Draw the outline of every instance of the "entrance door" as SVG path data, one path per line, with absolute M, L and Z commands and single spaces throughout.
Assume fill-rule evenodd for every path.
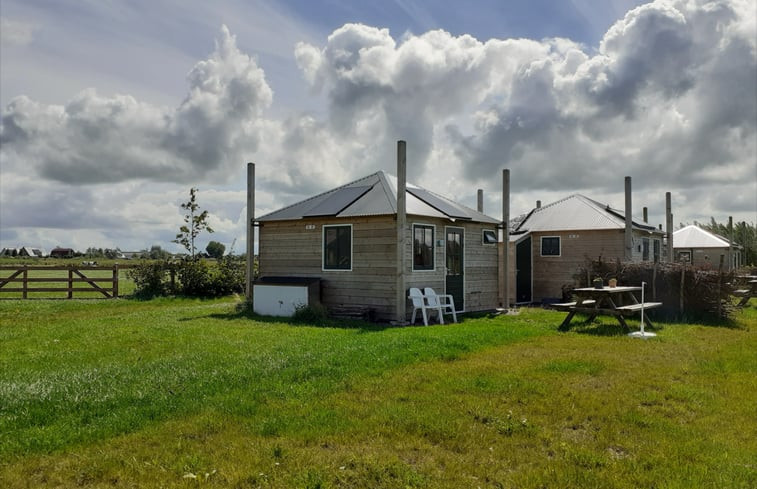
M 528 303 L 532 302 L 532 240 L 530 236 L 516 244 L 516 300 L 517 303 Z
M 455 307 L 457 311 L 464 311 L 464 230 L 459 228 L 446 228 L 446 293 L 453 296 Z

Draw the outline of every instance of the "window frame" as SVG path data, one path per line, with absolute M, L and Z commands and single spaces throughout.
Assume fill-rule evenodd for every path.
M 436 270 L 436 225 L 425 223 L 412 223 L 412 270 L 422 272 L 432 272 Z M 424 266 L 418 267 L 415 261 L 416 254 L 415 239 L 415 233 L 418 228 L 431 229 L 431 249 L 430 253 L 431 261 L 431 266 L 429 267 Z
M 561 257 L 561 236 L 540 236 L 540 257 Z M 557 239 L 557 254 L 544 254 L 544 239 Z
M 487 246 L 494 246 L 498 244 L 499 240 L 497 230 L 491 229 L 482 229 L 482 245 Z M 489 233 L 493 234 L 494 238 L 494 242 L 487 242 L 486 237 L 487 233 Z
M 327 272 L 349 272 L 353 270 L 353 254 L 354 250 L 353 241 L 353 224 L 324 224 L 322 227 L 322 237 L 321 241 L 322 259 L 322 271 Z M 349 268 L 328 267 L 326 262 L 327 258 L 326 241 L 327 228 L 349 228 Z
M 641 244 L 642 262 L 646 262 L 650 261 L 651 249 L 651 242 L 650 238 L 644 237 L 641 240 Z

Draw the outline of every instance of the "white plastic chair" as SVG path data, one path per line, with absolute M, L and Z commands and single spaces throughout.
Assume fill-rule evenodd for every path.
M 453 318 L 453 322 L 457 322 L 454 300 L 451 294 L 437 294 L 431 287 L 426 287 L 424 290 L 424 294 L 428 307 L 439 307 L 441 311 L 441 317 L 445 314 L 452 314 Z M 443 325 L 443 318 L 441 322 Z
M 416 315 L 419 309 L 424 320 L 424 325 L 428 326 L 428 322 L 429 316 L 426 311 L 436 311 L 441 324 L 443 324 L 443 316 L 442 307 L 438 304 L 433 306 L 429 305 L 427 299 L 419 288 L 410 288 L 408 298 L 411 299 L 413 306 L 413 310 L 411 322 L 413 325 L 416 319 Z

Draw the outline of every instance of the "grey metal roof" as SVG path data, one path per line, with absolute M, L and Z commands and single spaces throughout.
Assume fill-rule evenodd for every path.
M 720 236 L 703 229 L 695 225 L 690 225 L 678 230 L 673 233 L 673 248 L 729 248 L 729 240 Z M 739 244 L 733 246 L 740 248 Z
M 316 216 L 351 217 L 385 215 L 396 215 L 397 178 L 380 171 L 373 174 L 273 212 L 258 218 L 260 222 L 270 221 L 293 220 Z M 497 224 L 499 221 L 437 194 L 412 184 L 408 183 L 406 194 L 406 213 L 412 215 Z
M 574 194 L 543 207 L 533 209 L 517 226 L 518 231 L 538 232 L 549 231 L 566 231 L 620 229 L 625 229 L 625 219 L 623 211 L 612 209 L 609 205 L 605 205 L 579 194 Z M 632 219 L 632 227 L 637 230 L 646 231 L 652 233 L 663 233 L 652 226 L 643 224 L 636 220 Z

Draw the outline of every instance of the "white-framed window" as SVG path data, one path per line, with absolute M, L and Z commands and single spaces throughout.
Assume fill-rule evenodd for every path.
M 678 254 L 678 261 L 682 263 L 691 263 L 691 252 L 689 251 L 679 251 Z
M 482 244 L 487 245 L 496 245 L 498 241 L 497 230 L 485 229 L 482 232 Z
M 650 242 L 649 238 L 642 238 L 641 240 L 642 256 L 642 260 L 645 261 L 649 261 L 650 257 Z
M 352 271 L 352 224 L 346 224 L 344 225 L 323 225 L 323 270 L 344 271 Z
M 545 236 L 541 238 L 541 256 L 561 256 L 561 245 L 559 236 Z
M 435 270 L 435 248 L 434 244 L 435 234 L 435 228 L 433 225 L 419 224 L 413 224 L 413 270 Z

